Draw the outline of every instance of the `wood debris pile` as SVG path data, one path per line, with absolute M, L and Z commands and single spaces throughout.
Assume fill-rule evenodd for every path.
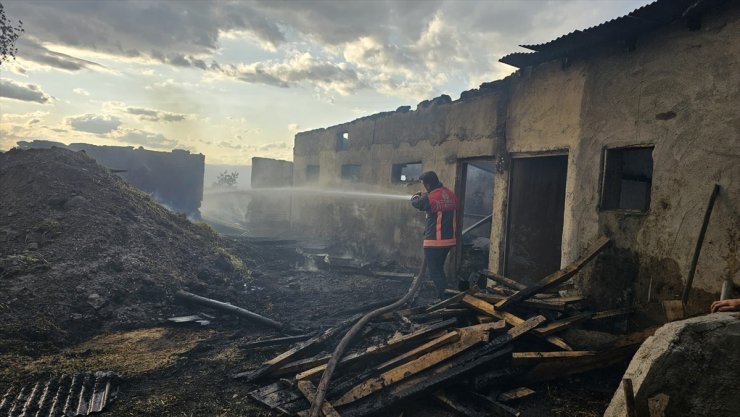
M 535 393 L 527 385 L 614 365 L 631 357 L 650 331 L 623 336 L 613 336 L 609 343 L 593 350 L 577 350 L 560 335 L 564 330 L 627 315 L 630 309 L 595 312 L 579 310 L 579 297 L 563 297 L 547 291 L 557 287 L 574 275 L 609 242 L 604 238 L 596 242 L 580 260 L 528 287 L 499 275 L 483 270 L 487 284 L 485 289 L 474 288 L 464 292 L 450 291 L 451 297 L 432 305 L 416 307 L 384 315 L 376 326 L 393 324 L 402 329 L 380 343 L 351 352 L 340 360 L 321 412 L 327 416 L 387 415 L 392 411 L 402 411 L 405 400 L 426 396 L 457 413 L 469 416 L 488 415 L 516 416 L 520 413 L 510 403 Z M 315 396 L 316 386 L 330 358 L 336 336 L 340 336 L 362 315 L 357 315 L 307 340 L 302 341 L 253 370 L 238 373 L 234 376 L 247 381 L 267 384 L 251 392 L 250 397 L 270 408 L 289 415 L 306 416 Z M 378 327 L 369 326 L 368 333 Z

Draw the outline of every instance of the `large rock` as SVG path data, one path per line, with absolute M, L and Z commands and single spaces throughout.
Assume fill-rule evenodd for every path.
M 667 324 L 661 328 L 639 348 L 623 377 L 632 379 L 638 416 L 662 417 L 697 416 L 727 417 L 740 415 L 740 313 L 718 313 Z M 626 417 L 624 394 L 620 385 L 605 413 L 605 417 Z

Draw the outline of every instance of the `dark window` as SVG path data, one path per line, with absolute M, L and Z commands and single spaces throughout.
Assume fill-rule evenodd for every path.
M 609 149 L 606 151 L 601 210 L 613 210 L 617 209 L 636 210 L 643 212 L 648 210 L 650 203 L 650 196 L 653 171 L 652 147 L 636 147 L 632 148 Z
M 349 148 L 349 133 L 345 131 L 346 132 L 340 132 L 337 136 L 337 144 L 336 148 L 338 151 L 345 150 Z
M 341 170 L 341 179 L 352 182 L 360 182 L 360 175 L 361 165 L 348 164 L 346 165 L 342 165 Z
M 398 164 L 394 164 L 392 168 L 392 183 L 407 183 L 414 182 L 418 181 L 422 173 L 422 166 L 421 162 L 413 162 L 415 163 Z
M 313 183 L 318 182 L 320 169 L 318 165 L 307 165 L 306 170 L 306 182 L 309 182 Z

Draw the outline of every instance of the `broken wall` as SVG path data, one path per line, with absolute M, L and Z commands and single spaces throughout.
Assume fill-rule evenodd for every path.
M 103 146 L 81 143 L 73 143 L 67 146 L 61 143 L 46 141 L 35 141 L 31 142 L 19 142 L 20 147 L 62 147 L 77 151 L 83 151 L 101 165 L 111 170 L 135 187 L 150 195 L 158 202 L 175 211 L 199 218 L 199 210 L 203 197 L 203 181 L 205 162 L 205 156 L 201 154 L 192 154 L 188 151 L 176 149 L 169 152 L 163 152 L 147 150 L 142 147 L 137 148 L 121 146 Z
M 294 181 L 296 186 L 320 187 L 324 189 L 361 191 L 410 195 L 423 189 L 419 182 L 405 183 L 392 181 L 393 164 L 421 162 L 423 171 L 434 170 L 446 187 L 455 190 L 458 160 L 478 156 L 493 156 L 497 134 L 497 106 L 507 97 L 500 94 L 500 86 L 489 85 L 479 91 L 471 92 L 463 99 L 453 102 L 446 96 L 422 103 L 414 112 L 406 107 L 329 128 L 296 134 L 294 154 Z M 407 200 L 379 199 L 319 195 L 308 197 L 295 197 L 293 205 L 293 226 L 295 230 L 322 237 L 338 239 L 352 255 L 368 258 L 376 257 L 414 264 L 420 261 L 424 214 L 412 208 Z M 359 177 L 352 179 L 342 179 L 342 165 L 359 165 Z M 338 143 L 347 133 L 346 150 L 337 150 Z M 307 173 L 314 169 L 308 166 L 318 167 L 318 176 L 313 182 Z

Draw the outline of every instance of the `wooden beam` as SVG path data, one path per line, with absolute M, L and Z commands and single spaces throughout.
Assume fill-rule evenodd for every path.
M 602 237 L 595 242 L 591 246 L 581 258 L 562 269 L 546 277 L 537 283 L 519 291 L 496 304 L 496 308 L 501 310 L 509 308 L 513 305 L 538 293 L 558 285 L 568 280 L 578 272 L 592 259 L 609 243 L 609 238 Z
M 525 322 L 525 320 L 511 313 L 497 310 L 493 305 L 482 300 L 474 296 L 467 295 L 460 301 L 464 304 L 484 314 L 504 320 L 512 326 L 518 326 Z M 549 335 L 542 335 L 542 337 L 550 343 L 564 350 L 574 350 L 565 341 L 555 336 Z M 535 332 L 534 334 L 539 334 Z
M 446 408 L 455 413 L 456 414 L 466 417 L 487 417 L 489 414 L 479 411 L 475 410 L 465 405 L 454 399 L 442 390 L 435 392 L 432 396 L 433 398 Z
M 411 377 L 376 394 L 346 405 L 341 410 L 343 417 L 358 417 L 376 413 L 389 407 L 401 400 L 429 392 L 449 380 L 463 376 L 492 362 L 507 355 L 510 351 L 508 344 L 530 331 L 543 322 L 545 318 L 541 316 L 534 316 L 521 325 L 510 329 L 505 333 L 494 338 L 479 348 L 465 352 L 423 373 Z
M 256 380 L 266 375 L 290 361 L 297 359 L 298 355 L 303 354 L 310 349 L 318 346 L 325 342 L 330 338 L 350 325 L 355 321 L 361 317 L 361 315 L 356 315 L 327 330 L 326 331 L 303 342 L 300 342 L 287 351 L 265 362 L 258 368 L 254 370 L 235 374 L 232 378 L 244 378 L 249 382 Z
M 528 364 L 535 362 L 563 360 L 587 356 L 594 356 L 599 352 L 593 351 L 560 351 L 556 352 L 516 352 L 512 353 L 512 365 L 517 366 Z
M 369 347 L 366 351 L 348 355 L 338 362 L 337 368 L 343 367 L 361 360 L 365 360 L 371 357 L 420 342 L 432 338 L 441 336 L 445 329 L 457 323 L 456 319 L 449 319 L 421 329 L 409 334 L 389 341 L 382 345 Z M 327 360 L 322 364 L 306 371 L 297 374 L 295 378 L 298 380 L 308 379 L 321 374 L 324 370 L 328 361 L 329 355 L 327 355 Z
M 590 321 L 596 321 L 610 319 L 619 317 L 631 314 L 635 311 L 634 307 L 626 307 L 628 308 L 623 308 L 596 312 L 591 316 Z
M 567 329 L 571 328 L 588 320 L 592 317 L 591 313 L 586 312 L 573 316 L 561 319 L 547 324 L 534 330 L 541 335 L 550 335 L 561 331 Z
M 402 365 L 402 364 L 418 358 L 421 356 L 449 343 L 455 342 L 460 340 L 460 333 L 456 331 L 452 331 L 430 341 L 418 347 L 393 358 L 375 367 L 375 369 L 381 372 L 393 367 Z
M 316 394 L 316 388 L 311 381 L 297 381 L 297 387 L 308 401 L 312 404 L 312 402 Z M 321 405 L 321 411 L 324 416 L 329 417 L 341 417 L 340 415 L 327 400 L 324 400 Z M 299 412 L 299 416 L 308 416 L 308 409 L 303 412 Z
M 309 334 L 304 335 L 292 336 L 278 338 L 274 338 L 252 341 L 239 346 L 242 349 L 251 349 L 260 347 L 264 347 L 273 346 L 297 342 L 303 341 L 308 339 L 313 336 Z
M 535 394 L 535 391 L 529 388 L 525 387 L 519 387 L 514 389 L 504 392 L 498 395 L 497 400 L 503 402 L 508 402 L 518 400 Z
M 446 345 L 434 351 L 427 353 L 416 359 L 384 372 L 378 376 L 369 379 L 353 388 L 333 403 L 338 406 L 344 405 L 367 396 L 429 368 L 441 362 L 474 346 L 488 341 L 488 332 L 492 329 L 498 327 L 498 323 L 494 322 L 459 329 L 460 338 L 457 342 Z
M 622 378 L 622 385 L 625 398 L 625 405 L 627 417 L 637 417 L 635 403 L 632 380 L 628 378 Z
M 518 291 L 525 289 L 527 286 L 514 280 L 504 276 L 488 270 L 483 270 L 482 273 L 491 279 L 499 283 Z
M 689 269 L 689 273 L 682 294 L 682 303 L 686 306 L 691 288 L 692 288 L 693 280 L 705 236 L 711 215 L 713 207 L 720 190 L 719 184 L 714 184 L 712 192 L 710 196 L 708 204 L 704 214 L 702 225 L 699 233 Z
M 426 312 L 429 312 L 441 309 L 453 304 L 459 303 L 466 294 L 474 294 L 479 290 L 475 287 L 466 291 L 453 295 L 453 296 L 439 302 L 430 306 L 426 310 Z

